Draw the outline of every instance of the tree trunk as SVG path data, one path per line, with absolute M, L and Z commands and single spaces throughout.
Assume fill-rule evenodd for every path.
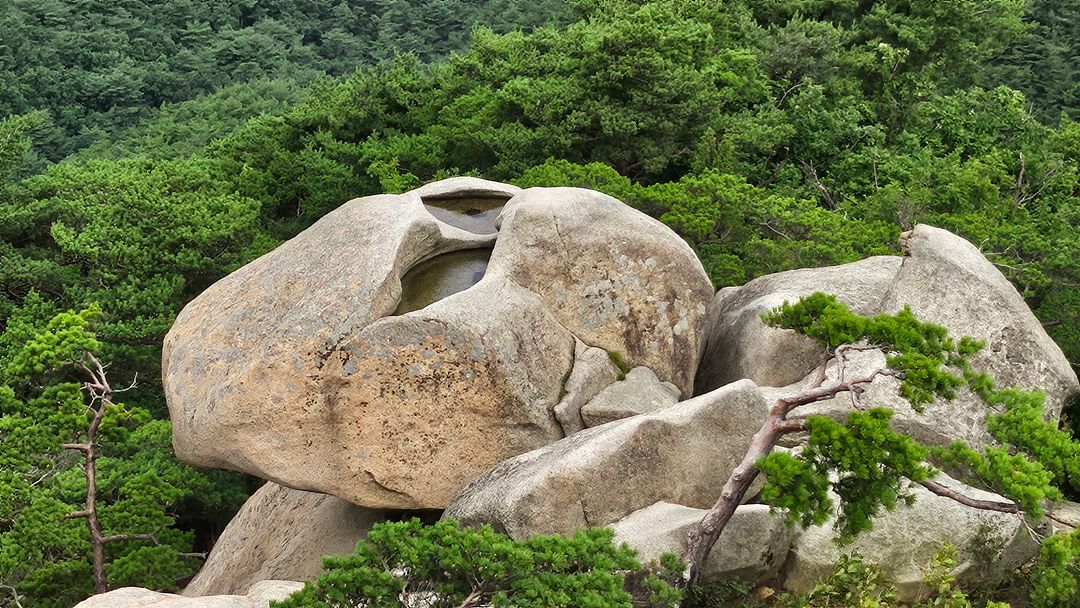
M 685 585 L 690 586 L 697 584 L 705 562 L 714 545 L 759 473 L 757 465 L 758 460 L 771 452 L 782 435 L 782 419 L 776 411 L 781 404 L 777 404 L 771 411 L 763 425 L 754 436 L 742 461 L 732 472 L 722 490 L 720 497 L 698 525 L 690 532 L 682 559 L 688 564 L 684 579 Z

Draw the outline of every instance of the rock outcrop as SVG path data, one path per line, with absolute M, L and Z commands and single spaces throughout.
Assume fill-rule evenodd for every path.
M 178 457 L 196 465 L 237 469 L 294 488 L 328 493 L 371 508 L 444 508 L 465 481 L 502 460 L 559 440 L 579 413 L 573 404 L 562 404 L 565 382 L 575 365 L 578 343 L 620 355 L 631 364 L 645 366 L 689 395 L 700 352 L 705 309 L 712 290 L 699 261 L 687 245 L 664 225 L 600 193 L 570 188 L 518 190 L 510 186 L 468 178 L 436 183 L 399 196 L 378 196 L 350 201 L 293 239 L 211 287 L 185 308 L 164 342 L 163 375 Z M 444 252 L 489 245 L 496 240 L 485 275 L 476 285 L 411 313 L 391 317 L 400 296 L 402 275 L 418 262 Z M 497 235 L 476 234 L 439 222 L 424 207 L 424 198 L 480 195 L 509 197 L 499 218 Z
M 255 584 L 246 595 L 223 595 L 193 598 L 132 587 L 121 588 L 102 594 L 93 596 L 78 604 L 73 608 L 268 608 L 270 602 L 284 599 L 303 588 L 303 583 L 287 581 L 266 580 Z
M 995 580 L 1037 555 L 1039 543 L 1032 538 L 1025 523 L 1015 515 L 971 508 L 917 486 L 912 489 L 917 499 L 912 507 L 900 507 L 875 518 L 873 529 L 856 537 L 854 543 L 843 550 L 858 552 L 867 562 L 879 566 L 885 577 L 896 582 L 899 598 L 908 601 L 925 597 L 924 578 L 936 554 L 949 542 L 957 551 L 957 568 L 954 572 L 959 583 L 975 585 Z M 807 528 L 795 539 L 785 569 L 784 588 L 801 593 L 810 591 L 816 582 L 828 576 L 840 557 L 840 551 L 835 542 L 836 534 L 831 521 L 822 526 Z M 972 488 L 942 475 L 935 480 L 974 499 L 1005 501 L 1001 496 Z
M 770 581 L 774 579 L 785 562 L 791 544 L 797 533 L 794 528 L 785 523 L 782 516 L 770 512 L 769 506 L 758 504 L 745 504 L 738 507 L 708 558 L 701 573 L 702 582 L 721 581 L 736 578 L 752 584 Z M 658 559 L 664 553 L 683 554 L 689 531 L 701 522 L 707 510 L 660 502 L 633 513 L 612 526 L 617 544 L 626 543 L 637 551 L 640 560 L 644 563 Z
M 487 523 L 517 539 L 537 534 L 570 533 L 579 528 L 609 525 L 660 500 L 701 508 L 712 506 L 716 493 L 745 452 L 753 434 L 766 416 L 763 396 L 751 381 L 740 381 L 655 414 L 640 415 L 588 429 L 539 449 L 502 462 L 465 486 L 444 514 L 468 525 Z
M 357 544 L 375 524 L 383 519 L 384 513 L 361 508 L 333 496 L 289 489 L 268 481 L 253 495 L 230 522 L 214 546 L 201 570 L 182 592 L 189 597 L 247 593 L 254 584 L 264 580 L 314 580 L 322 570 L 323 556 L 353 554 Z
M 298 585 L 257 580 L 315 578 L 324 554 L 347 553 L 386 509 L 438 509 L 466 524 L 488 523 L 515 538 L 609 525 L 647 559 L 682 550 L 687 533 L 713 502 L 776 398 L 797 391 L 812 379 L 824 353 L 814 342 L 793 332 L 764 326 L 762 312 L 816 291 L 831 292 L 859 314 L 892 313 L 909 304 L 917 316 L 988 343 L 975 362 L 1006 384 L 1047 390 L 1046 416 L 1054 416 L 1080 386 L 1067 361 L 1009 283 L 971 244 L 943 230 L 920 225 L 904 236 L 904 257 L 877 257 L 841 266 L 777 273 L 714 294 L 694 252 L 666 226 L 605 195 L 575 188 L 529 188 L 455 177 L 404 194 L 351 200 L 287 243 L 219 282 L 186 307 L 165 340 L 163 372 L 177 455 L 196 465 L 237 469 L 271 480 L 236 517 L 186 594 L 247 593 L 194 600 L 127 588 L 79 605 L 254 608 Z M 972 509 L 915 487 L 917 506 L 885 514 L 853 547 L 899 582 L 903 597 L 919 596 L 924 567 L 947 540 L 961 552 L 960 579 L 978 583 L 1030 559 L 1036 546 L 1015 516 Z M 705 579 L 737 576 L 756 583 L 780 577 L 790 589 L 804 591 L 830 572 L 839 555 L 831 526 L 795 533 L 763 505 L 740 506 L 705 567 Z M 881 377 L 866 389 L 862 401 L 895 409 L 894 426 L 926 443 L 986 443 L 986 406 L 969 393 L 917 413 L 898 395 L 896 378 Z M 491 254 L 463 271 L 459 291 L 401 301 L 403 277 L 424 274 L 417 265 L 443 254 L 486 248 Z M 862 349 L 847 358 L 848 377 L 885 366 L 884 353 Z M 796 411 L 842 417 L 852 410 L 850 394 Z M 970 497 L 1001 499 L 963 486 Z M 454 227 L 455 213 L 476 216 Z
M 759 314 L 784 302 L 818 291 L 832 293 L 859 314 L 895 313 L 908 304 L 919 319 L 944 325 L 956 339 L 966 335 L 985 341 L 986 346 L 973 361 L 976 368 L 990 372 L 1002 387 L 1016 385 L 1029 389 L 1043 388 L 1047 394 L 1045 416 L 1054 420 L 1069 397 L 1080 392 L 1080 384 L 1059 347 L 1046 334 L 1015 288 L 967 241 L 941 229 L 921 224 L 903 236 L 904 258 L 880 257 L 835 267 L 798 270 L 760 277 L 741 287 L 721 289 L 710 307 L 706 350 L 697 381 L 699 391 L 742 377 L 783 390 L 763 389 L 771 397 L 793 392 L 810 381 L 824 353 L 810 340 L 791 331 L 766 327 Z M 897 392 L 898 380 L 889 377 L 876 379 L 863 397 L 863 403 L 885 405 L 895 410 L 894 427 L 928 444 L 945 445 L 959 438 L 979 447 L 991 441 L 984 424 L 988 409 L 984 402 L 969 391 L 961 390 L 953 401 L 939 400 L 917 413 Z M 853 354 L 847 368 L 849 378 L 884 366 L 884 355 L 878 351 Z M 846 395 L 799 410 L 799 415 L 818 413 L 840 418 L 851 411 L 851 397 Z

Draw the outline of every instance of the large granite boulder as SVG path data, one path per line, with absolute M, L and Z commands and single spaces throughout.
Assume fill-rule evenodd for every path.
M 1000 385 L 1047 391 L 1045 414 L 1055 420 L 1065 402 L 1080 391 L 1080 383 L 1059 347 L 1046 334 L 1017 291 L 972 244 L 944 230 L 920 224 L 902 237 L 904 258 L 879 257 L 835 267 L 799 270 L 761 277 L 741 287 L 719 291 L 710 308 L 706 351 L 697 380 L 699 391 L 744 376 L 776 389 L 763 389 L 770 399 L 797 391 L 814 377 L 824 352 L 812 341 L 791 331 L 766 327 L 759 314 L 782 303 L 816 291 L 832 292 L 859 314 L 895 313 L 908 304 L 919 319 L 944 325 L 957 338 L 967 335 L 986 341 L 986 346 L 973 361 L 976 368 L 991 372 Z M 978 447 L 991 441 L 984 424 L 989 407 L 971 391 L 961 390 L 953 401 L 938 400 L 917 413 L 897 392 L 898 380 L 883 376 L 870 385 L 862 399 L 864 404 L 888 406 L 895 411 L 894 427 L 926 443 L 944 445 L 960 439 Z M 879 351 L 853 353 L 846 366 L 847 378 L 859 376 L 884 366 L 886 357 Z M 852 409 L 850 394 L 796 410 L 797 416 L 819 413 L 843 419 Z M 836 379 L 839 370 L 829 369 L 829 378 Z
M 164 342 L 163 375 L 178 457 L 196 465 L 237 469 L 295 488 L 328 493 L 371 508 L 444 508 L 464 482 L 503 459 L 555 442 L 567 432 L 556 413 L 581 345 L 619 354 L 633 365 L 646 365 L 688 394 L 698 359 L 705 308 L 712 291 L 701 265 L 686 244 L 663 225 L 603 194 L 575 189 L 533 189 L 522 192 L 512 186 L 468 178 L 441 182 L 398 196 L 377 196 L 348 202 L 290 241 L 211 287 L 183 310 Z M 489 245 L 496 240 L 484 275 L 476 285 L 407 314 L 394 316 L 404 274 L 421 261 L 446 252 Z M 477 234 L 436 220 L 424 204 L 463 196 L 499 196 L 510 199 L 498 219 L 498 235 Z M 566 402 L 560 413 L 572 423 L 579 412 Z
M 332 496 L 290 489 L 268 481 L 248 500 L 228 525 L 214 546 L 201 570 L 182 592 L 188 597 L 246 593 L 253 584 L 265 580 L 309 581 L 321 574 L 324 555 L 351 555 L 373 525 L 383 519 L 384 513 L 366 509 Z
M 270 601 L 282 600 L 303 588 L 303 583 L 287 581 L 267 580 L 256 583 L 246 595 L 222 595 L 192 598 L 134 587 L 121 588 L 102 594 L 93 596 L 78 604 L 73 608 L 268 608 Z
M 1080 391 L 1080 383 L 1065 355 L 1046 333 L 1019 293 L 997 268 L 971 243 L 947 231 L 927 225 L 918 225 L 914 230 L 901 236 L 905 257 L 897 276 L 882 303 L 883 312 L 896 312 L 908 304 L 920 319 L 945 326 L 955 336 L 969 336 L 985 341 L 986 347 L 972 359 L 974 367 L 989 372 L 1001 387 L 1017 386 L 1027 390 L 1043 390 L 1046 394 L 1046 417 L 1056 420 L 1066 402 Z M 965 439 L 973 443 L 983 443 L 987 438 L 984 434 L 985 405 L 973 395 L 964 391 L 954 403 L 937 403 L 928 407 L 923 419 L 945 439 Z
M 750 381 L 740 381 L 654 414 L 639 415 L 587 429 L 545 447 L 506 460 L 475 479 L 462 489 L 444 514 L 468 525 L 491 524 L 494 528 L 518 539 L 538 534 L 568 534 L 579 528 L 610 525 L 639 510 L 662 500 L 700 508 L 711 506 L 734 466 L 742 459 L 753 435 L 764 420 L 766 409 L 760 390 Z
M 745 504 L 738 507 L 706 560 L 701 574 L 702 582 L 721 581 L 736 578 L 752 584 L 766 582 L 774 579 L 785 562 L 791 544 L 797 533 L 794 527 L 787 525 L 782 516 L 772 512 L 768 506 L 760 504 Z M 636 550 L 642 563 L 659 559 L 664 553 L 683 554 L 690 531 L 699 524 L 707 510 L 660 502 L 635 512 L 611 526 L 615 533 L 615 544 L 625 543 Z
M 706 347 L 697 378 L 697 392 L 710 390 L 742 378 L 748 378 L 763 386 L 785 386 L 800 380 L 820 364 L 822 353 L 814 341 L 793 331 L 768 327 L 761 319 L 762 314 L 788 301 L 795 301 L 818 290 L 834 294 L 854 311 L 861 314 L 873 314 L 878 312 L 901 264 L 900 257 L 879 256 L 839 266 L 793 270 L 759 277 L 739 287 L 725 287 L 717 293 L 709 307 L 706 329 Z
M 938 496 L 919 486 L 913 488 L 916 499 L 912 507 L 901 506 L 874 519 L 873 529 L 856 537 L 853 544 L 842 549 L 837 546 L 833 522 L 805 529 L 794 541 L 785 569 L 784 588 L 801 593 L 809 592 L 816 583 L 829 575 L 843 551 L 860 553 L 866 562 L 879 567 L 886 578 L 896 582 L 899 599 L 907 601 L 924 598 L 927 592 L 923 580 L 936 554 L 949 542 L 957 551 L 957 568 L 953 571 L 959 583 L 971 585 L 994 581 L 1032 559 L 1038 552 L 1039 542 L 1033 538 L 1027 524 L 1016 515 L 972 508 L 945 497 Z M 1009 502 L 1000 496 L 973 488 L 942 475 L 934 480 L 974 499 Z

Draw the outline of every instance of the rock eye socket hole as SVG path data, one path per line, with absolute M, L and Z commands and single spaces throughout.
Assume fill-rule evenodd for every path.
M 478 234 L 493 234 L 497 232 L 495 221 L 504 206 L 509 199 L 504 197 L 493 197 L 468 196 L 464 197 L 428 197 L 422 199 L 425 209 L 437 219 L 449 225 Z
M 418 264 L 405 273 L 401 280 L 402 289 L 400 302 L 392 315 L 401 315 L 424 308 L 455 293 L 463 291 L 479 282 L 484 276 L 492 251 L 491 247 L 456 251 L 436 256 Z

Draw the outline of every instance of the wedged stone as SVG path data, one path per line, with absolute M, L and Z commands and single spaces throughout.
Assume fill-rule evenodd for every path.
M 173 594 L 157 592 L 135 587 L 125 587 L 89 598 L 78 604 L 73 608 L 268 608 L 270 601 L 282 600 L 303 588 L 303 583 L 287 581 L 266 580 L 255 583 L 247 595 L 222 595 L 192 598 Z
M 359 507 L 333 496 L 290 489 L 268 481 L 248 500 L 228 525 L 214 546 L 201 570 L 184 590 L 183 595 L 190 597 L 229 594 L 244 594 L 255 583 L 265 580 L 309 581 L 321 574 L 323 556 L 353 554 L 358 541 L 364 538 L 372 526 L 383 519 L 383 513 Z
M 500 236 L 494 250 L 488 273 L 499 273 L 539 295 L 561 324 L 586 344 L 620 354 L 630 366 L 648 366 L 662 380 L 676 384 L 683 395 L 690 395 L 702 345 L 706 306 L 713 296 L 712 286 L 693 250 L 667 226 L 602 193 L 576 188 L 530 188 L 509 201 L 500 216 Z
M 646 413 L 654 413 L 675 405 L 679 400 L 679 389 L 671 383 L 660 381 L 652 371 L 645 367 L 638 367 L 629 371 L 623 380 L 611 383 L 579 410 L 586 427 L 593 427 L 615 420 Z
M 766 413 L 760 390 L 751 381 L 740 381 L 655 414 L 639 415 L 582 431 L 555 443 L 505 461 L 476 478 L 461 490 L 444 514 L 468 525 L 489 524 L 517 539 L 543 533 L 568 534 L 579 528 L 609 525 L 642 508 L 663 500 L 700 508 L 710 507 L 734 466 L 742 459 L 753 434 L 758 430 Z
M 577 339 L 573 367 L 564 387 L 564 395 L 555 408 L 555 415 L 564 432 L 567 436 L 585 429 L 586 425 L 582 418 L 581 411 L 582 406 L 587 403 L 603 389 L 618 379 L 618 371 L 607 352 L 601 349 L 587 346 Z
M 752 584 L 766 582 L 774 578 L 785 561 L 796 532 L 794 528 L 785 524 L 782 516 L 771 513 L 767 505 L 745 504 L 738 507 L 713 548 L 701 573 L 704 583 L 736 578 Z M 664 502 L 660 502 L 635 512 L 611 526 L 615 532 L 615 542 L 627 544 L 636 550 L 642 563 L 657 560 L 664 553 L 682 554 L 685 549 L 688 533 L 697 526 L 708 511 Z
M 880 310 L 882 302 L 901 264 L 901 258 L 892 256 L 879 256 L 839 266 L 793 270 L 759 277 L 740 287 L 725 287 L 718 292 L 709 307 L 706 331 L 706 346 L 696 383 L 698 393 L 747 377 L 762 386 L 783 386 L 799 381 L 819 364 L 823 353 L 813 340 L 789 330 L 770 327 L 762 322 L 760 315 L 788 301 L 794 301 L 817 291 L 831 292 L 858 314 L 874 314 Z
M 906 255 L 900 269 L 882 304 L 883 312 L 898 312 L 906 303 L 920 320 L 936 323 L 948 328 L 954 337 L 969 336 L 985 341 L 986 347 L 972 359 L 973 367 L 990 373 L 1000 387 L 1018 386 L 1026 390 L 1043 390 L 1046 394 L 1046 417 L 1056 420 L 1068 399 L 1080 392 L 1080 383 L 1060 348 L 1046 333 L 1019 293 L 998 269 L 971 243 L 945 230 L 921 224 L 900 238 Z M 975 445 L 989 441 L 983 425 L 987 409 L 977 397 L 963 390 L 953 403 L 936 403 L 927 408 L 924 417 L 945 438 L 964 439 Z
M 883 513 L 873 520 L 873 529 L 857 536 L 853 544 L 844 548 L 844 552 L 859 552 L 866 562 L 878 566 L 885 577 L 896 582 L 899 598 L 904 601 L 920 599 L 926 596 L 923 580 L 936 554 L 948 543 L 956 549 L 958 566 L 954 572 L 959 583 L 971 585 L 993 581 L 1025 563 L 1037 554 L 1040 543 L 1031 537 L 1026 524 L 1015 515 L 967 507 L 949 498 L 937 496 L 918 485 L 911 490 L 917 498 L 914 505 Z M 784 588 L 803 594 L 830 574 L 841 554 L 835 540 L 834 521 L 805 529 L 794 542 L 785 567 Z M 1009 502 L 998 495 L 969 487 L 944 475 L 940 475 L 934 480 L 975 499 Z

